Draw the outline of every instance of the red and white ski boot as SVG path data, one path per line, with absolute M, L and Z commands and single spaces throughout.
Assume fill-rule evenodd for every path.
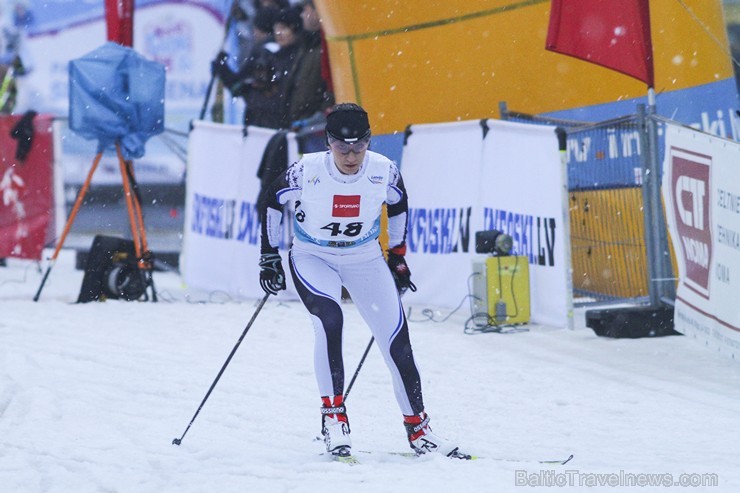
M 331 397 L 322 397 L 323 405 L 321 409 L 322 419 L 322 433 L 326 447 L 327 452 L 333 455 L 342 456 L 351 456 L 351 448 L 350 429 L 345 407 L 343 403 L 343 395 Z
M 451 458 L 470 459 L 471 456 L 459 452 L 459 447 L 453 443 L 433 433 L 429 425 L 430 418 L 424 411 L 420 415 L 404 416 L 404 425 L 406 429 L 410 446 L 417 455 L 421 455 L 432 452 L 441 454 Z

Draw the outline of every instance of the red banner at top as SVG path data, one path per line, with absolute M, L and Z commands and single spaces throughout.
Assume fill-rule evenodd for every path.
M 105 0 L 105 11 L 108 41 L 112 41 L 127 47 L 133 47 L 133 24 L 134 0 Z
M 643 81 L 650 87 L 654 87 L 654 76 L 652 46 L 650 27 L 649 0 L 552 0 L 546 49 L 597 64 Z

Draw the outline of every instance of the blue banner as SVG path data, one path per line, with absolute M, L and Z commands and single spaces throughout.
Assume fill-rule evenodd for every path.
M 735 78 L 730 78 L 720 81 L 670 92 L 656 94 L 656 110 L 657 114 L 714 135 L 740 141 L 740 126 L 735 112 L 739 105 L 738 93 Z M 636 104 L 649 104 L 646 97 L 613 102 L 604 104 L 549 113 L 544 115 L 557 118 L 581 121 L 598 122 L 636 113 Z
M 27 31 L 30 36 L 52 33 L 90 22 L 99 21 L 105 17 L 104 0 L 29 0 L 27 3 L 31 21 L 27 23 Z M 184 4 L 201 7 L 210 12 L 217 18 L 222 21 L 226 18 L 232 2 L 231 0 L 135 0 L 135 9 L 139 10 L 150 6 L 164 4 Z M 134 14 L 134 27 L 137 18 Z
M 642 181 L 641 145 L 639 130 L 635 125 L 625 125 L 568 134 L 567 147 L 569 188 L 574 189 L 598 189 L 640 185 Z M 656 95 L 656 114 L 716 136 L 733 140 L 740 140 L 740 122 L 735 112 L 738 105 L 738 95 L 734 78 L 722 81 Z M 636 114 L 638 104 L 647 105 L 647 97 L 549 113 L 545 116 L 576 121 L 600 122 L 624 116 Z M 660 125 L 658 135 L 659 163 L 663 163 L 663 133 Z

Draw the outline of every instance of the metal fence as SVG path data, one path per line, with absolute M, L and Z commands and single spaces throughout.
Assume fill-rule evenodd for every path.
M 567 160 L 574 303 L 582 304 L 612 302 L 645 303 L 651 299 L 651 270 L 646 242 L 645 205 L 647 195 L 644 188 L 643 173 L 647 151 L 647 122 L 650 117 L 643 112 L 597 123 L 592 123 L 550 118 L 509 111 L 503 102 L 500 107 L 502 120 L 558 126 L 565 130 L 567 137 Z

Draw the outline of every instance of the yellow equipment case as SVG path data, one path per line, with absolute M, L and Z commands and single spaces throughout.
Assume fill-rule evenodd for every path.
M 530 302 L 529 269 L 528 258 L 524 256 L 490 256 L 486 260 L 487 308 L 489 317 L 498 324 L 527 324 L 530 319 Z

